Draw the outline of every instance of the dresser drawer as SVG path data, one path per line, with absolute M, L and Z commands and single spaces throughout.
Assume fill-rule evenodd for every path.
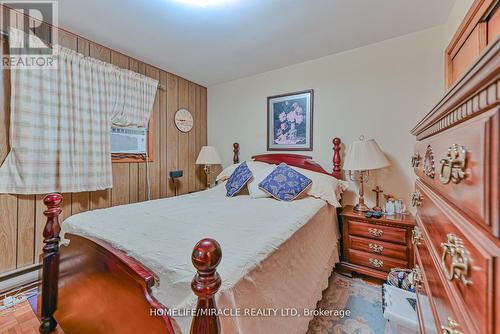
M 382 241 L 353 236 L 349 236 L 349 248 L 380 255 L 399 259 L 406 260 L 407 258 L 408 247 L 403 245 L 395 244 Z
M 463 333 L 470 333 L 463 326 L 463 320 L 460 316 L 461 313 L 453 308 L 452 303 L 444 284 L 440 277 L 440 274 L 434 264 L 433 260 L 426 243 L 423 240 L 416 250 L 416 263 L 419 267 L 421 271 L 422 279 L 417 296 L 419 314 L 419 318 L 423 318 L 426 322 L 424 326 L 426 333 L 441 333 L 441 326 L 448 326 L 448 318 L 455 320 L 461 325 L 455 328 Z M 429 316 L 434 313 L 434 320 Z M 435 330 L 432 329 L 434 325 Z
M 405 261 L 400 260 L 387 257 L 361 251 L 350 249 L 349 252 L 349 260 L 351 263 L 381 271 L 388 272 L 393 268 L 406 268 L 408 263 Z
M 499 196 L 493 192 L 498 191 L 498 171 L 500 156 L 496 143 L 498 143 L 499 121 L 500 117 L 496 109 L 491 111 L 453 128 L 417 143 L 415 149 L 421 157 L 415 172 L 418 177 L 432 189 L 451 202 L 458 210 L 463 212 L 495 236 L 500 236 L 499 217 Z M 458 167 L 462 147 L 466 152 L 465 157 L 464 176 L 462 180 L 458 172 L 460 168 L 453 168 L 458 178 L 450 177 L 451 165 L 450 160 L 454 157 Z M 454 144 L 458 145 L 456 150 L 450 150 Z M 454 154 L 459 154 L 455 158 Z
M 493 332 L 494 315 L 496 311 L 494 299 L 498 297 L 498 276 L 499 272 L 498 265 L 499 247 L 494 241 L 481 234 L 477 227 L 471 224 L 448 204 L 442 200 L 430 189 L 418 180 L 416 186 L 422 195 L 422 201 L 418 209 L 417 221 L 424 231 L 424 235 L 428 235 L 429 248 L 435 255 L 437 266 L 442 276 L 459 305 L 465 305 L 471 326 L 477 333 L 489 333 Z M 460 263 L 465 263 L 464 270 L 459 269 Z M 421 253 L 422 245 L 415 247 Z M 452 271 L 452 262 L 458 263 Z
M 364 237 L 376 240 L 380 240 L 404 244 L 408 243 L 407 242 L 406 229 L 401 228 L 378 225 L 365 223 L 353 220 L 349 220 L 349 234 L 352 235 Z

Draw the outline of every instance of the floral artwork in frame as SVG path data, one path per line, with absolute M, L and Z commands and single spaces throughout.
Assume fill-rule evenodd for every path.
M 313 147 L 313 100 L 314 90 L 308 90 L 306 91 L 298 92 L 268 97 L 268 112 L 267 145 L 268 151 L 312 151 Z

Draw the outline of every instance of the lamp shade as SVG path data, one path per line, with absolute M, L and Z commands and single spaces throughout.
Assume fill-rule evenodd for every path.
M 343 169 L 352 171 L 371 170 L 378 169 L 390 166 L 390 163 L 374 139 L 370 139 L 368 140 L 359 140 L 352 143 L 347 152 L 343 165 Z
M 212 165 L 221 164 L 221 160 L 219 155 L 216 150 L 215 147 L 211 146 L 203 146 L 201 150 L 195 163 L 199 165 Z

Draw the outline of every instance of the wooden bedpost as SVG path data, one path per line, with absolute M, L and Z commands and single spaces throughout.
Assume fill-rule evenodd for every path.
M 59 255 L 60 227 L 58 217 L 62 211 L 60 205 L 63 199 L 62 195 L 58 193 L 53 193 L 46 196 L 43 201 L 47 208 L 43 213 L 47 218 L 46 224 L 43 233 L 44 242 L 43 253 L 42 281 L 41 292 L 41 324 L 39 329 L 40 333 L 45 334 L 50 333 L 56 329 L 57 323 L 53 315 L 57 308 L 58 289 L 59 267 Z
M 239 163 L 239 143 L 234 143 L 233 146 L 233 154 L 234 152 L 233 158 L 233 162 L 234 164 Z
M 216 269 L 221 260 L 222 256 L 221 248 L 217 241 L 210 239 L 203 239 L 197 243 L 193 250 L 192 257 L 192 262 L 197 271 L 197 273 L 193 279 L 191 285 L 193 292 L 198 296 L 198 300 L 195 314 L 192 321 L 190 334 L 220 334 L 220 324 L 219 319 L 216 313 L 216 305 L 214 296 L 221 285 L 221 279 Z
M 337 178 L 338 179 L 342 179 L 341 160 L 340 152 L 341 146 L 341 139 L 337 137 L 333 139 L 333 149 L 334 153 L 333 154 L 333 176 Z

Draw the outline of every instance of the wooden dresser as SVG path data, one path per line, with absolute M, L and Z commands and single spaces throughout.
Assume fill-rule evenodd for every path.
M 385 215 L 380 218 L 367 218 L 361 213 L 353 210 L 353 206 L 347 206 L 343 208 L 341 215 L 342 219 L 343 251 L 343 255 L 341 263 L 341 269 L 353 271 L 386 280 L 388 272 L 393 268 L 411 268 L 413 265 L 413 249 L 411 241 L 412 231 L 415 225 L 415 221 L 411 215 L 403 215 L 399 214 L 388 216 Z
M 412 131 L 417 141 L 411 162 L 418 177 L 412 201 L 417 210 L 416 220 L 417 224 L 412 239 L 416 255 L 415 268 L 417 275 L 417 310 L 421 333 L 446 333 L 450 334 L 471 333 L 500 333 L 500 239 L 499 204 L 500 178 L 499 174 L 500 160 L 499 144 L 500 128 L 500 39 L 496 38 L 464 74 L 448 91 L 444 97 Z

